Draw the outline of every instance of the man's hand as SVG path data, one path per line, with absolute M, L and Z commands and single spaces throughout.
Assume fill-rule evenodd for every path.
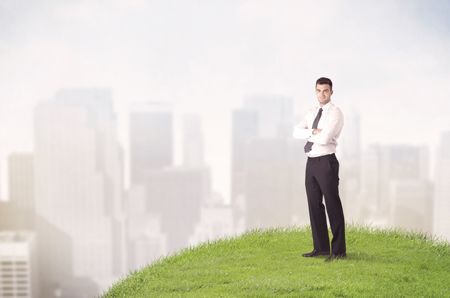
M 313 129 L 312 135 L 313 134 L 314 135 L 320 133 L 322 129 Z

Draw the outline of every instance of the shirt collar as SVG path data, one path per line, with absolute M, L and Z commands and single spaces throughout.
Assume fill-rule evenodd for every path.
M 316 109 L 317 107 L 317 111 L 318 110 L 321 108 L 325 111 L 329 109 L 333 104 L 332 105 L 331 99 L 328 103 L 321 107 L 319 103 L 318 105 L 317 103 Z

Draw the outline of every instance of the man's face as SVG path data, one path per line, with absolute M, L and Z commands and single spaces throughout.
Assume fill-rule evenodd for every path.
M 321 105 L 323 105 L 327 104 L 330 100 L 331 96 L 333 94 L 333 90 L 332 92 L 330 85 L 326 84 L 317 84 L 316 87 L 316 95 L 318 100 Z

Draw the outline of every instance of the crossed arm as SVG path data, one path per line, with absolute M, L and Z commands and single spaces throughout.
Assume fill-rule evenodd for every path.
M 338 133 L 341 129 L 343 125 L 343 118 L 342 114 L 340 110 L 335 110 L 329 117 L 325 123 L 322 129 L 315 129 L 309 128 L 306 121 L 306 117 L 298 124 L 294 128 L 293 134 L 293 138 L 298 139 L 306 139 L 310 142 L 316 143 L 324 145 L 329 144 L 331 141 Z

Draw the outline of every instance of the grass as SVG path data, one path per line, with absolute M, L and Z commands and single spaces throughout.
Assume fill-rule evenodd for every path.
M 366 226 L 351 225 L 346 227 L 347 259 L 324 262 L 325 257 L 313 258 L 305 258 L 300 255 L 312 249 L 311 231 L 309 227 L 280 228 L 267 230 L 253 230 L 239 236 L 205 243 L 181 251 L 134 272 L 111 287 L 102 297 L 272 297 L 276 296 L 291 297 L 450 297 L 450 245 L 425 235 L 399 230 L 381 230 Z

